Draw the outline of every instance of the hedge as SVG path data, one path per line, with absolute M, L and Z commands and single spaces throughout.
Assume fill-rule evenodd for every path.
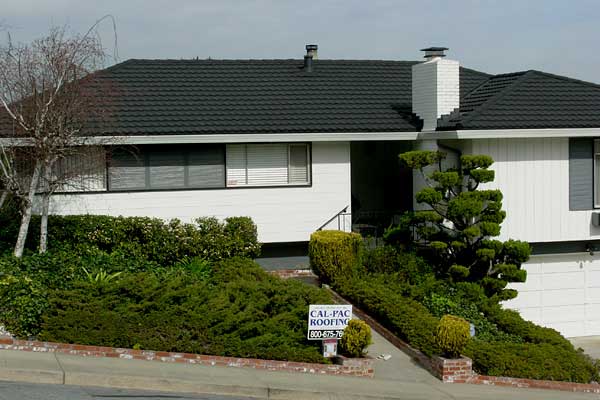
M 434 338 L 434 333 L 438 324 L 439 320 L 435 317 L 420 303 L 404 296 L 388 286 L 387 281 L 367 276 L 362 276 L 353 278 L 337 280 L 335 286 L 336 291 L 356 305 L 367 312 L 397 336 L 428 355 L 441 354 Z
M 598 371 L 590 359 L 581 353 L 559 346 L 546 343 L 528 343 L 518 344 L 514 343 L 486 342 L 472 339 L 463 353 L 473 359 L 473 369 L 480 374 L 494 376 L 507 376 L 519 378 L 551 380 L 587 383 L 599 380 Z
M 363 242 L 360 234 L 329 230 L 314 232 L 311 236 L 309 244 L 309 257 L 311 269 L 326 282 L 332 282 L 339 276 L 343 277 L 352 275 L 361 265 L 362 259 Z
M 39 336 L 40 340 L 103 346 L 135 348 L 232 356 L 310 362 L 325 362 L 319 348 L 319 343 L 306 340 L 306 323 L 309 304 L 332 304 L 332 298 L 324 291 L 293 280 L 281 280 L 265 272 L 256 264 L 249 260 L 234 258 L 216 264 L 208 277 L 200 277 L 175 269 L 161 273 L 149 272 L 126 274 L 104 285 L 81 280 L 70 289 L 52 291 L 50 297 L 51 306 L 44 319 L 43 328 Z
M 91 247 L 111 253 L 117 251 L 131 257 L 142 258 L 165 265 L 171 265 L 185 256 L 192 257 L 196 256 L 215 261 L 234 256 L 255 257 L 260 253 L 256 226 L 249 217 L 231 217 L 222 222 L 215 218 L 198 218 L 192 223 L 183 223 L 176 218 L 167 222 L 157 218 L 141 217 L 117 217 L 98 215 L 74 215 L 70 216 L 49 216 L 49 250 L 72 249 L 76 247 Z M 7 224 L 0 229 L 0 250 L 14 246 L 19 220 L 11 215 L 11 210 L 5 210 L 0 217 L 0 221 Z M 39 217 L 34 217 L 31 222 L 27 245 L 30 250 L 36 250 L 39 234 Z

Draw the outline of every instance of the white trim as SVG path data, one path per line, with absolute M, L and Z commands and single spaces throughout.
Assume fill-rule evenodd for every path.
M 257 143 L 322 142 L 357 141 L 411 141 L 417 139 L 417 132 L 369 132 L 343 133 L 280 133 L 232 134 L 219 134 L 165 135 L 142 135 L 99 137 L 92 137 L 86 140 L 86 144 L 97 141 L 103 144 L 110 142 L 121 144 L 168 144 L 203 143 Z
M 445 131 L 438 131 L 420 132 L 417 139 L 466 139 L 507 138 L 547 138 L 570 137 L 595 137 L 600 136 L 600 128 L 569 128 L 565 129 L 516 129 L 494 130 L 467 130 Z

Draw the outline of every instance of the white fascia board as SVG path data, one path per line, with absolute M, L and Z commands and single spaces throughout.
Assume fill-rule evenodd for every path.
M 467 130 L 445 131 L 440 131 L 420 132 L 418 138 L 421 139 L 476 139 L 499 138 L 549 138 L 572 137 L 600 137 L 600 128 L 569 128 L 567 129 L 517 129 L 495 130 Z
M 418 132 L 358 132 L 354 133 L 290 133 L 280 134 L 276 133 L 270 134 L 203 134 L 171 135 L 167 134 L 159 135 L 124 135 L 89 137 L 82 141 L 87 145 L 127 144 L 131 145 L 146 144 L 175 144 L 198 143 L 251 143 L 302 142 L 375 141 L 409 141 L 416 140 Z M 0 145 L 11 146 L 17 145 L 14 139 L 0 138 Z
M 325 142 L 348 141 L 396 141 L 415 140 L 417 137 L 417 132 L 362 132 L 358 133 L 322 133 L 260 134 L 217 134 L 195 135 L 145 135 L 115 136 L 111 137 L 112 141 L 121 144 L 163 144 L 208 143 L 238 143 L 291 142 Z M 98 140 L 106 141 L 106 138 L 99 137 Z

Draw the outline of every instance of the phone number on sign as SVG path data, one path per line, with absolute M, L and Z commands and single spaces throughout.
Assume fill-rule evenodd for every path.
M 344 330 L 312 330 L 308 332 L 308 338 L 311 339 L 341 339 L 343 335 Z

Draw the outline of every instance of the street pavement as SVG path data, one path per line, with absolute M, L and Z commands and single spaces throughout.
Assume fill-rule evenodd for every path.
M 599 395 L 541 390 L 506 388 L 479 385 L 445 384 L 416 370 L 414 365 L 406 364 L 392 376 L 375 372 L 375 378 L 348 377 L 278 372 L 247 368 L 217 367 L 108 358 L 87 358 L 62 354 L 0 350 L 0 381 L 16 381 L 49 384 L 145 390 L 156 390 L 171 393 L 193 393 L 278 400 L 342 400 L 410 399 L 437 400 L 470 399 L 503 400 L 509 398 L 536 400 L 600 399 Z M 3 394 L 9 390 L 0 390 Z M 43 398 L 54 399 L 48 396 Z
M 252 398 L 244 397 L 235 397 L 212 395 L 187 394 L 150 391 L 131 390 L 107 388 L 72 386 L 49 384 L 41 384 L 10 382 L 0 382 L 0 400 L 96 400 L 100 399 L 105 400 L 120 400 L 124 399 L 147 400 L 165 399 L 182 400 L 249 400 Z

